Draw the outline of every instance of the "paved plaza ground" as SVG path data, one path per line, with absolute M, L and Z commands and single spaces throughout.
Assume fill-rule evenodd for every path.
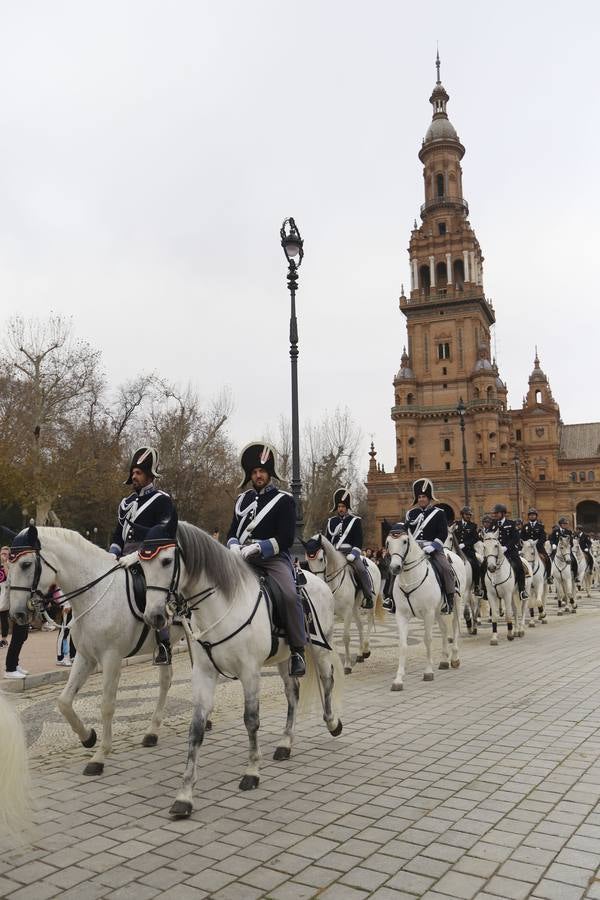
M 248 755 L 237 682 L 220 687 L 213 728 L 202 750 L 192 819 L 172 822 L 167 814 L 183 770 L 189 714 L 189 662 L 182 654 L 176 659 L 174 686 L 158 748 L 139 747 L 155 694 L 156 671 L 146 664 L 125 668 L 116 719 L 115 746 L 102 777 L 91 779 L 81 774 L 88 755 L 62 721 L 54 704 L 61 685 L 49 684 L 11 695 L 27 728 L 36 801 L 34 846 L 20 853 L 5 848 L 0 855 L 0 896 L 23 900 L 107 898 L 122 900 L 218 898 L 224 900 L 319 898 L 326 900 L 433 898 L 600 898 L 600 594 L 596 593 L 572 616 L 557 618 L 552 600 L 549 625 L 526 631 L 524 639 L 508 643 L 501 628 L 499 647 L 489 647 L 490 627 L 461 640 L 461 669 L 436 672 L 434 683 L 422 682 L 423 656 L 418 623 L 411 626 L 412 643 L 405 689 L 401 694 L 388 691 L 397 665 L 393 618 L 377 629 L 371 658 L 346 679 L 343 735 L 332 739 L 317 714 L 300 721 L 291 760 L 277 763 L 270 759 L 285 718 L 279 678 L 265 676 L 260 732 L 263 757 L 260 787 L 246 794 L 237 789 Z M 99 680 L 97 675 L 86 684 L 79 706 L 89 724 L 98 724 Z

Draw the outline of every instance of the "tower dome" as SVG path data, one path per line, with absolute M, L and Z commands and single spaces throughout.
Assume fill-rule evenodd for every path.
M 451 141 L 457 143 L 461 148 L 461 158 L 464 153 L 464 149 L 461 144 L 456 130 L 448 118 L 446 107 L 449 97 L 440 79 L 440 60 L 438 51 L 436 58 L 437 80 L 430 98 L 430 102 L 433 107 L 433 118 L 423 141 L 423 148 L 437 141 Z

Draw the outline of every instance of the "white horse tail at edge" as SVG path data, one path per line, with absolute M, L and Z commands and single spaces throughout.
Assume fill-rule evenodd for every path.
M 4 695 L 0 691 L 0 838 L 4 839 L 8 837 L 10 843 L 17 845 L 25 843 L 31 827 L 30 783 L 26 745 L 23 729 L 17 714 Z

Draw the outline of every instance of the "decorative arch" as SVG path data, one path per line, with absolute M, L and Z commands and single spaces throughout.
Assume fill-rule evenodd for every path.
M 583 500 L 576 505 L 576 516 L 577 524 L 581 525 L 586 532 L 592 532 L 596 534 L 600 534 L 600 503 L 593 500 Z
M 464 263 L 463 259 L 455 259 L 453 262 L 453 284 L 457 290 L 463 290 L 464 286 L 465 277 L 464 268 Z
M 446 263 L 442 261 L 437 263 L 436 268 L 436 285 L 442 287 L 446 286 L 448 283 L 448 275 Z
M 426 296 L 429 295 L 431 287 L 431 277 L 430 270 L 428 265 L 422 265 L 419 269 L 419 283 Z

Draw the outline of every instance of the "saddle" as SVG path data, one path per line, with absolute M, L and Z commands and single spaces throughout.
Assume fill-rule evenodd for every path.
M 441 574 L 437 567 L 435 560 L 429 556 L 429 561 L 444 601 L 448 601 Z M 444 553 L 453 575 L 455 588 L 455 594 L 460 592 L 460 587 L 458 579 L 452 563 L 452 559 L 446 549 Z
M 260 583 L 266 603 L 271 625 L 271 649 L 269 657 L 273 656 L 277 653 L 280 639 L 287 640 L 287 635 L 283 627 L 284 617 L 281 611 L 285 602 L 282 590 L 274 578 L 265 573 L 260 578 Z M 302 602 L 306 629 L 309 643 L 327 649 L 332 649 L 325 636 L 313 604 L 304 586 L 302 586 L 299 593 Z M 306 585 L 306 579 L 304 575 L 297 581 L 298 585 Z
M 128 604 L 131 612 L 135 619 L 142 622 L 146 606 L 146 583 L 144 574 L 140 563 L 136 562 L 126 570 L 126 587 Z

